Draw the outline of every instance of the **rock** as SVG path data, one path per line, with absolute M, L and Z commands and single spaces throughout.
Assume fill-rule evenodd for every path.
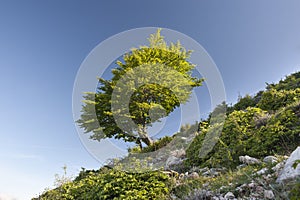
M 268 184 L 272 182 L 273 180 L 273 178 L 274 174 L 266 174 L 262 175 L 263 180 Z
M 223 167 L 221 168 L 212 168 L 209 170 L 213 171 L 211 170 L 216 171 L 222 173 L 226 172 L 227 170 L 227 168 Z
M 290 157 L 285 155 L 282 157 L 286 160 Z
M 167 160 L 165 165 L 165 169 L 168 170 L 172 170 L 174 167 L 175 166 L 181 165 L 182 164 L 184 160 L 180 158 L 174 156 L 170 156 Z
M 267 173 L 268 169 L 269 168 L 263 168 L 255 173 L 258 175 L 262 175 Z
M 209 177 L 215 177 L 219 175 L 221 173 L 217 171 L 213 168 L 211 169 L 210 169 L 207 171 L 203 173 L 202 172 L 202 176 Z
M 206 191 L 206 195 L 205 193 L 206 198 L 212 198 L 214 196 L 213 192 L 210 191 Z
M 187 176 L 189 177 L 187 178 L 195 179 L 199 178 L 199 174 L 197 172 L 193 172 Z
M 265 190 L 264 193 L 264 198 L 267 199 L 274 199 L 275 195 L 274 197 L 274 194 L 272 190 Z
M 254 188 L 258 185 L 254 182 L 252 182 L 248 184 L 248 187 L 250 188 Z
M 189 138 L 185 137 L 179 137 L 183 140 L 187 140 Z
M 243 183 L 245 184 L 240 185 L 239 187 L 235 188 L 235 192 L 236 191 L 241 195 L 243 195 L 245 192 L 247 188 L 247 184 Z
M 221 191 L 224 190 L 228 188 L 227 186 L 222 186 L 218 189 Z
M 198 172 L 201 173 L 205 173 L 203 172 L 209 171 L 209 168 L 207 167 L 203 168 L 200 168 Z
M 258 186 L 255 188 L 255 192 L 258 194 L 263 194 L 264 192 L 264 188 L 262 186 Z
M 194 189 L 194 191 L 189 194 L 190 195 L 183 199 L 189 200 L 193 200 L 206 199 L 211 199 L 213 197 L 213 193 L 212 192 L 208 190 L 198 189 Z
M 276 176 L 278 176 L 279 172 L 284 168 L 285 162 L 281 162 L 279 163 L 275 165 L 277 166 L 272 167 L 273 172 L 274 171 Z
M 273 164 L 278 162 L 278 159 L 274 156 L 267 156 L 263 159 L 263 163 L 264 162 L 268 164 Z
M 178 150 L 172 151 L 170 154 L 175 157 L 180 158 L 184 158 L 186 155 L 186 151 L 184 149 L 180 149 Z
M 198 173 L 200 169 L 198 168 L 200 167 L 197 167 L 193 166 L 189 171 L 189 173 L 196 172 Z
M 177 199 L 176 195 L 174 194 L 170 194 L 171 199 L 174 200 L 172 199 Z
M 201 186 L 204 188 L 207 188 L 209 186 L 209 182 L 205 183 Z
M 300 159 L 300 147 L 299 147 L 294 151 L 292 153 L 286 162 L 284 167 L 282 171 L 280 172 L 279 176 L 276 181 L 278 183 L 287 182 L 290 180 L 297 179 L 295 178 L 300 177 L 300 166 L 299 164 L 295 170 L 292 166 L 293 165 L 295 161 Z
M 227 192 L 224 197 L 226 200 L 231 199 L 235 199 L 235 197 L 233 193 L 231 192 Z
M 244 164 L 252 165 L 253 164 L 259 164 L 260 162 L 258 159 L 251 157 L 247 155 L 245 156 L 239 156 L 239 161 L 243 163 Z
M 262 198 L 260 194 L 253 192 L 250 194 L 250 199 L 253 200 L 261 200 Z
M 237 169 L 241 169 L 247 166 L 246 164 L 240 164 L 242 165 L 238 165 L 237 168 Z
M 236 190 L 234 191 L 236 191 L 241 194 L 244 190 L 242 189 L 244 188 L 238 187 L 234 189 Z

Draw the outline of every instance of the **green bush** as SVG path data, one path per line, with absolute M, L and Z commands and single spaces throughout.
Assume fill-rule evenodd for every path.
M 192 193 L 194 189 L 201 188 L 208 180 L 204 177 L 195 180 L 187 179 L 181 180 L 174 185 L 174 180 L 160 171 L 151 171 L 143 173 L 129 173 L 121 170 L 126 164 L 132 165 L 136 172 L 141 172 L 147 165 L 134 157 L 134 153 L 146 153 L 155 151 L 167 145 L 178 149 L 186 148 L 184 140 L 191 138 L 191 134 L 198 134 L 186 150 L 186 159 L 183 167 L 186 171 L 193 167 L 225 167 L 233 169 L 240 164 L 238 157 L 242 155 L 247 155 L 258 158 L 262 158 L 268 155 L 286 155 L 292 152 L 300 143 L 300 71 L 287 77 L 276 84 L 268 84 L 266 91 L 261 91 L 253 97 L 247 95 L 239 100 L 234 106 L 228 106 L 224 101 L 209 115 L 208 119 L 192 125 L 182 126 L 180 131 L 174 135 L 178 137 L 163 137 L 152 145 L 141 149 L 137 147 L 128 150 L 130 154 L 119 162 L 113 163 L 114 169 L 103 167 L 98 170 L 82 170 L 78 176 L 71 182 L 63 182 L 59 187 L 45 192 L 37 199 L 46 200 L 67 200 L 126 199 L 170 199 L 171 192 L 181 199 Z M 211 189 L 216 190 L 225 185 L 230 186 L 222 192 L 230 191 L 238 185 L 251 180 L 250 176 L 257 166 L 248 166 L 233 173 L 229 170 L 227 174 L 209 180 Z M 289 199 L 300 199 L 300 185 L 299 181 L 289 187 Z M 216 143 L 211 150 L 209 144 L 203 148 L 203 143 Z M 224 125 L 221 122 L 225 111 L 227 115 Z M 215 132 L 221 132 L 220 137 L 215 137 Z
M 280 80 L 279 83 L 275 84 L 268 84 L 267 89 L 272 89 L 270 88 L 277 90 L 293 90 L 299 88 L 300 88 L 300 72 L 296 72 L 288 76 L 283 80 Z
M 272 88 L 272 89 L 269 90 L 264 92 L 262 95 L 261 99 L 258 104 L 258 107 L 264 110 L 273 111 L 275 111 L 281 108 L 299 100 L 300 100 L 300 88 L 298 88 L 294 90 L 279 90 L 279 91 Z
M 274 115 L 270 119 L 266 126 L 261 127 L 259 133 L 261 137 L 260 141 L 254 141 L 259 142 L 260 146 L 256 148 L 252 148 L 253 151 L 260 151 L 260 153 L 266 152 L 267 153 L 290 154 L 300 143 L 300 139 L 299 135 L 300 131 L 300 119 L 298 115 L 300 102 L 296 102 L 285 108 L 279 111 Z
M 233 109 L 237 111 L 240 110 L 244 110 L 249 107 L 254 107 L 256 106 L 256 102 L 254 98 L 249 95 L 247 95 L 244 97 L 239 98 L 238 102 L 233 106 Z
M 221 166 L 230 168 L 235 167 L 240 164 L 238 156 L 247 155 L 259 158 L 269 155 L 278 154 L 282 155 L 287 154 L 294 150 L 300 143 L 300 138 L 299 134 L 300 130 L 300 124 L 299 111 L 300 103 L 297 102 L 279 111 L 275 114 L 271 115 L 259 108 L 252 108 L 250 107 L 245 110 L 235 111 L 228 115 L 223 127 L 222 132 L 219 138 L 211 138 L 211 140 L 218 140 L 213 149 L 204 157 L 199 157 L 200 151 L 204 141 L 209 141 L 204 138 L 211 132 L 213 132 L 220 127 L 217 125 L 212 126 L 207 125 L 202 128 L 200 134 L 195 138 L 190 146 L 187 150 L 187 160 L 185 161 L 185 165 L 190 167 L 197 166 L 221 167 Z
M 139 199 L 166 199 L 169 194 L 171 185 L 171 181 L 167 175 L 157 171 L 153 171 L 145 173 L 127 173 L 123 171 L 112 169 L 105 168 L 98 172 L 94 172 L 90 171 L 85 174 L 84 178 L 71 182 L 64 184 L 60 187 L 53 190 L 48 191 L 42 195 L 39 199 L 46 200 L 47 199 L 79 200 L 118 199 L 126 200 L 133 199 L 141 200 Z
M 299 200 L 300 198 L 300 182 L 297 182 L 292 188 L 292 189 L 289 194 L 289 199 L 292 200 Z

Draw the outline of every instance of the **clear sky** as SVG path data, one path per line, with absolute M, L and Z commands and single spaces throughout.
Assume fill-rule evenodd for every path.
M 130 29 L 149 26 L 169 28 L 183 33 L 193 38 L 205 48 L 217 65 L 224 81 L 228 102 L 235 102 L 239 94 L 253 94 L 265 87 L 265 82 L 276 82 L 285 76 L 300 69 L 300 0 L 272 0 L 190 1 L 159 0 L 143 1 L 134 0 L 126 1 L 75 1 L 71 0 L 27 1 L 6 0 L 0 2 L 0 113 L 0 200 L 12 199 L 14 197 L 19 200 L 29 199 L 53 184 L 54 174 L 62 172 L 62 167 L 66 164 L 70 174 L 77 174 L 81 167 L 98 169 L 101 164 L 86 151 L 77 134 L 72 116 L 72 90 L 77 71 L 85 58 L 92 49 L 102 41 L 115 34 Z

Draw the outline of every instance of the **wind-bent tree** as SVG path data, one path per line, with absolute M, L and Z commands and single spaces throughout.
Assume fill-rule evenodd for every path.
M 154 122 L 158 121 L 163 117 L 168 115 L 183 103 L 187 102 L 190 97 L 193 88 L 201 85 L 203 80 L 192 76 L 192 71 L 195 65 L 186 60 L 190 57 L 191 51 L 186 51 L 184 47 L 179 43 L 167 45 L 159 29 L 156 34 L 153 34 L 148 38 L 149 46 L 143 46 L 137 49 L 133 49 L 128 53 L 123 56 L 123 62 L 117 61 L 118 68 L 112 70 L 113 76 L 111 80 L 105 80 L 99 77 L 99 85 L 96 92 L 91 92 L 85 93 L 81 118 L 77 121 L 86 133 L 92 132 L 91 139 L 100 140 L 106 138 L 122 139 L 126 142 L 134 142 L 142 147 L 142 142 L 147 145 L 151 145 L 153 141 L 149 136 L 146 129 Z M 129 95 L 128 103 L 123 97 Z M 130 125 L 130 122 L 134 122 L 135 126 Z

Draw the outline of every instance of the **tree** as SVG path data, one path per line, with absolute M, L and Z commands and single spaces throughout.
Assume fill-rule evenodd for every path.
M 133 49 L 124 55 L 122 61 L 116 61 L 118 67 L 112 70 L 113 77 L 110 81 L 99 77 L 99 85 L 96 92 L 91 92 L 85 93 L 81 118 L 77 121 L 86 133 L 92 132 L 91 139 L 100 140 L 106 138 L 122 139 L 126 142 L 134 142 L 142 148 L 142 142 L 147 145 L 151 145 L 154 141 L 148 136 L 147 128 L 153 123 L 168 115 L 183 103 L 187 102 L 189 98 L 193 88 L 201 85 L 204 80 L 192 76 L 192 71 L 195 65 L 186 60 L 190 57 L 191 51 L 186 51 L 179 41 L 176 44 L 172 43 L 168 46 L 159 30 L 155 34 L 151 34 L 148 40 L 150 46 L 143 46 L 137 49 Z

